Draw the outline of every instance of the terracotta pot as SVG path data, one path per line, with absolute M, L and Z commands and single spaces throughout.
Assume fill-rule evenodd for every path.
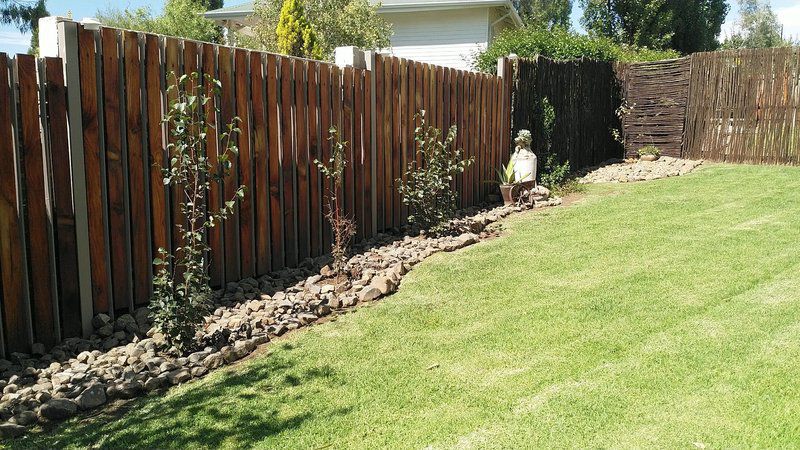
M 513 200 L 512 197 L 512 191 L 513 185 L 500 185 L 500 191 L 503 199 L 504 205 L 509 205 L 515 202 Z
M 659 159 L 659 157 L 658 155 L 646 154 L 645 155 L 641 155 L 639 159 L 642 161 L 655 161 Z

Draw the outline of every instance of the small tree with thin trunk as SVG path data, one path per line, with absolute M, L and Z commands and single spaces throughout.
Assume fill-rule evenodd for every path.
M 170 163 L 161 169 L 164 185 L 174 187 L 180 198 L 180 211 L 184 220 L 176 224 L 179 244 L 171 253 L 162 247 L 154 262 L 157 272 L 154 278 L 154 294 L 151 300 L 151 317 L 157 330 L 163 333 L 168 344 L 183 352 L 191 348 L 196 333 L 210 307 L 212 294 L 207 269 L 206 256 L 210 249 L 205 240 L 208 230 L 227 218 L 235 206 L 237 200 L 243 197 L 245 186 L 240 186 L 233 197 L 217 210 L 209 209 L 206 201 L 208 192 L 217 186 L 230 171 L 230 159 L 239 152 L 232 137 L 238 133 L 238 118 L 234 118 L 219 136 L 221 147 L 215 162 L 205 149 L 211 127 L 206 120 L 209 114 L 216 112 L 211 101 L 221 88 L 220 82 L 206 75 L 206 87 L 198 84 L 199 74 L 177 76 L 171 72 L 174 82 L 166 91 L 175 97 L 162 121 L 167 125 L 171 138 L 167 148 Z M 212 96 L 205 93 L 209 86 Z
M 346 164 L 345 149 L 347 143 L 339 140 L 336 128 L 331 127 L 329 131 L 329 139 L 332 143 L 332 155 L 327 166 L 315 158 L 315 163 L 329 182 L 328 207 L 326 217 L 331 226 L 333 238 L 331 252 L 333 260 L 332 267 L 335 274 L 339 275 L 343 273 L 346 263 L 351 240 L 356 232 L 356 226 L 353 220 L 345 215 L 339 193 L 342 187 L 343 176 Z

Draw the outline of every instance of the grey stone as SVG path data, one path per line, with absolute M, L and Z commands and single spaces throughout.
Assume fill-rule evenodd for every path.
M 97 384 L 93 384 L 85 389 L 80 395 L 75 398 L 75 401 L 80 409 L 84 410 L 94 408 L 103 404 L 106 402 L 106 392 L 104 386 Z
M 4 423 L 0 425 L 0 435 L 6 438 L 14 438 L 19 437 L 25 434 L 26 430 L 24 426 L 12 423 Z
M 49 420 L 63 420 L 68 418 L 75 414 L 77 410 L 77 404 L 71 400 L 63 399 L 52 399 L 42 405 L 39 411 L 40 416 Z
M 97 329 L 111 322 L 111 317 L 106 314 L 100 313 L 95 316 L 92 320 L 92 324 L 95 329 Z
M 202 362 L 203 366 L 209 369 L 213 369 L 217 368 L 221 366 L 226 362 L 223 356 L 220 352 L 216 352 L 218 353 L 213 353 L 207 356 Z
M 191 379 L 191 374 L 189 370 L 184 368 L 180 368 L 182 369 L 177 369 L 172 371 L 167 374 L 167 377 L 170 383 L 174 385 L 183 383 Z
M 384 276 L 378 276 L 372 279 L 371 286 L 379 289 L 382 295 L 390 294 L 396 290 L 396 286 L 393 280 L 388 277 Z
M 20 412 L 11 418 L 10 421 L 19 425 L 26 426 L 32 425 L 38 422 L 39 419 L 37 415 L 34 411 L 27 410 Z
M 169 386 L 170 382 L 168 378 L 165 376 L 160 375 L 160 376 L 149 378 L 144 384 L 144 388 L 147 392 L 163 388 Z
M 373 286 L 369 286 L 359 291 L 358 296 L 359 302 L 367 302 L 375 300 L 381 296 L 381 290 Z

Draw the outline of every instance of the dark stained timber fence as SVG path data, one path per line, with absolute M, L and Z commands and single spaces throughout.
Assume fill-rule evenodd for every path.
M 694 54 L 691 58 L 691 77 L 683 153 L 687 157 L 739 163 L 774 164 L 798 164 L 800 160 L 800 47 L 788 47 L 775 49 L 745 50 Z
M 533 150 L 543 161 L 550 152 L 556 154 L 561 162 L 568 160 L 573 169 L 594 165 L 611 158 L 619 158 L 622 154 L 621 147 L 613 138 L 611 130 L 619 126 L 615 111 L 618 105 L 618 99 L 615 74 L 611 63 L 586 59 L 567 61 L 555 61 L 541 56 L 534 59 L 521 59 L 518 63 L 516 87 L 514 98 L 514 110 L 513 131 L 515 135 L 521 129 L 529 129 L 534 135 Z M 551 137 L 551 147 L 548 153 L 543 126 L 541 101 L 546 98 L 555 113 Z
M 647 145 L 654 145 L 659 148 L 662 155 L 680 157 L 684 132 L 684 126 L 689 88 L 689 73 L 691 57 L 679 59 L 625 64 L 618 64 L 617 69 L 622 95 L 625 100 L 621 115 L 626 157 L 636 157 L 638 150 Z
M 408 212 L 399 199 L 395 179 L 404 177 L 405 165 L 416 158 L 414 113 L 424 108 L 430 124 L 444 129 L 457 124 L 459 145 L 476 166 L 454 182 L 466 207 L 486 200 L 491 169 L 507 159 L 510 142 L 510 66 L 505 63 L 505 77 L 468 72 L 377 55 L 370 70 L 109 28 L 93 32 L 69 21 L 60 25 L 65 57 L 40 59 L 20 54 L 14 59 L 0 53 L 0 296 L 2 317 L 1 352 L 28 351 L 35 341 L 51 346 L 63 338 L 85 334 L 95 313 L 119 314 L 147 304 L 151 294 L 152 260 L 159 248 L 173 249 L 179 244 L 176 225 L 182 221 L 177 190 L 164 187 L 158 167 L 166 165 L 170 135 L 161 120 L 172 95 L 166 92 L 175 75 L 197 72 L 220 79 L 223 89 L 207 110 L 207 120 L 219 130 L 237 116 L 241 121 L 236 142 L 240 150 L 222 187 L 209 193 L 209 207 L 216 209 L 243 183 L 247 192 L 230 219 L 209 231 L 209 270 L 214 286 L 295 265 L 328 252 L 332 236 L 324 217 L 328 185 L 312 161 L 330 159 L 329 127 L 337 127 L 349 157 L 342 194 L 346 211 L 357 221 L 359 240 L 406 225 Z M 213 163 L 223 145 L 219 131 L 212 130 L 205 144 Z

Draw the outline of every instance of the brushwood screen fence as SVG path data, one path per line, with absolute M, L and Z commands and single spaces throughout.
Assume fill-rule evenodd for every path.
M 533 59 L 520 59 L 518 63 L 514 95 L 513 128 L 515 136 L 520 129 L 530 129 L 534 138 L 532 148 L 540 158 L 539 169 L 543 167 L 543 162 L 550 153 L 555 154 L 560 162 L 569 161 L 573 170 L 597 164 L 610 158 L 621 157 L 621 145 L 614 140 L 611 130 L 619 126 L 615 111 L 619 103 L 615 73 L 610 63 L 585 59 L 566 61 L 556 61 L 540 56 Z M 545 98 L 552 108 L 553 116 L 552 128 L 549 132 L 545 126 L 546 110 L 542 103 Z
M 744 50 L 693 54 L 691 58 L 690 85 L 686 117 L 686 129 L 682 154 L 690 158 L 741 163 L 770 164 L 798 164 L 800 160 L 800 46 L 769 49 Z
M 506 64 L 505 77 L 473 73 L 377 55 L 369 70 L 110 28 L 92 31 L 66 21 L 58 31 L 63 59 L 0 55 L 0 281 L 3 351 L 29 351 L 31 343 L 40 342 L 47 346 L 87 331 L 94 313 L 118 314 L 148 303 L 151 292 L 152 259 L 158 248 L 177 247 L 176 225 L 180 220 L 178 193 L 164 187 L 157 166 L 165 164 L 168 134 L 160 120 L 170 99 L 166 92 L 169 72 L 208 74 L 222 82 L 222 92 L 212 100 L 221 113 L 208 115 L 209 122 L 220 125 L 240 117 L 239 153 L 222 187 L 209 193 L 210 208 L 217 208 L 241 183 L 248 187 L 232 218 L 209 232 L 211 278 L 215 286 L 300 264 L 329 250 L 331 235 L 323 216 L 327 186 L 313 161 L 329 159 L 328 127 L 336 126 L 346 144 L 348 160 L 343 195 L 346 212 L 358 222 L 358 240 L 405 225 L 408 214 L 397 194 L 395 179 L 402 178 L 406 164 L 416 158 L 413 115 L 421 109 L 436 127 L 458 126 L 457 145 L 476 161 L 474 168 L 455 181 L 465 208 L 487 199 L 489 172 L 507 158 L 510 141 L 510 66 Z M 206 144 L 212 159 L 220 147 L 219 136 L 212 132 Z

